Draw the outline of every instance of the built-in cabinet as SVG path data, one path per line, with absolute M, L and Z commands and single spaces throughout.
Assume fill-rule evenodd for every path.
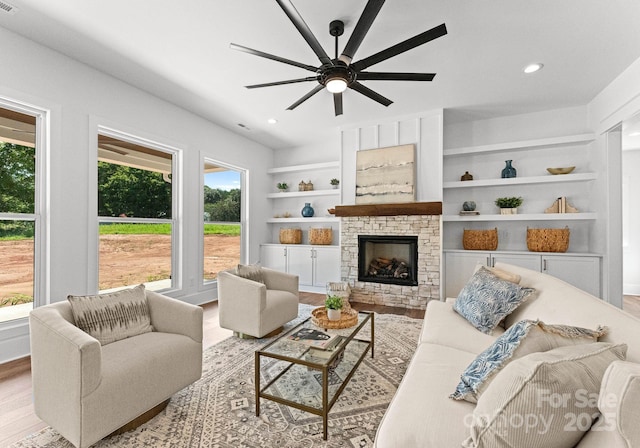
M 274 244 L 262 244 L 261 249 L 261 264 L 266 267 L 299 276 L 300 290 L 314 292 L 325 292 L 327 282 L 340 281 L 340 248 L 335 246 L 290 245 Z
M 301 291 L 326 292 L 326 282 L 340 281 L 340 250 L 339 245 L 340 219 L 329 213 L 328 209 L 340 204 L 341 190 L 331 185 L 330 180 L 334 178 L 340 179 L 340 161 L 332 161 L 320 163 L 277 167 L 266 170 L 273 178 L 273 192 L 266 195 L 271 202 L 272 216 L 266 222 L 271 226 L 272 244 L 261 244 L 260 261 L 263 266 L 300 276 L 299 283 Z M 333 238 L 331 245 L 321 246 L 309 244 L 308 230 L 313 227 L 332 228 Z M 299 227 L 302 231 L 302 244 L 279 244 L 279 236 L 280 228 Z M 314 217 L 302 217 L 301 211 L 305 204 L 309 202 L 314 209 Z M 299 191 L 299 185 L 301 181 L 313 183 L 313 191 Z M 287 192 L 278 192 L 276 186 L 279 182 L 285 182 L 290 186 Z M 291 216 L 284 217 L 285 213 Z
M 601 291 L 600 279 L 601 269 L 601 256 L 594 254 L 563 254 L 522 252 L 445 250 L 444 254 L 445 280 L 445 297 L 456 297 L 472 275 L 478 264 L 491 267 L 498 263 L 506 263 L 523 267 L 545 273 L 561 279 L 591 294 L 600 297 Z

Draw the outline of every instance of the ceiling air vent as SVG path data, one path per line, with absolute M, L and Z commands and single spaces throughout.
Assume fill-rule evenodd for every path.
M 18 9 L 12 5 L 1 0 L 0 1 L 0 11 L 6 13 L 13 15 L 14 14 L 18 11 Z

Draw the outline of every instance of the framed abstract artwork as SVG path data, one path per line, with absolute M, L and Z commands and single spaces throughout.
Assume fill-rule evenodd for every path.
M 359 151 L 356 154 L 356 195 L 355 200 L 356 204 L 398 203 L 415 202 L 415 144 L 404 145 Z

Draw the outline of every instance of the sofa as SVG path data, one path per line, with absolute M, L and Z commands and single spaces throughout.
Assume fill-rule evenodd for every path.
M 237 265 L 239 267 L 219 272 L 217 277 L 219 317 L 219 323 L 221 328 L 232 330 L 236 336 L 245 337 L 260 338 L 278 333 L 284 325 L 298 316 L 299 291 L 298 286 L 298 276 L 254 265 Z
M 556 417 L 567 420 L 569 430 L 575 430 L 574 426 L 582 426 L 578 441 L 571 445 L 583 448 L 612 447 L 640 447 L 640 320 L 592 295 L 546 274 L 503 263 L 496 263 L 496 269 L 519 276 L 519 286 L 535 288 L 535 293 L 511 312 L 490 336 L 478 330 L 453 309 L 456 298 L 428 302 L 416 351 L 396 392 L 378 428 L 375 443 L 376 448 L 441 448 L 475 446 L 471 437 L 475 410 L 487 403 L 481 404 L 494 384 L 490 384 L 477 403 L 449 398 L 460 381 L 462 372 L 505 331 L 518 322 L 527 319 L 540 320 L 547 324 L 559 324 L 594 329 L 601 325 L 608 327 L 608 332 L 597 340 L 596 345 L 606 342 L 626 345 L 626 361 L 617 359 L 609 364 L 603 378 L 594 379 L 600 392 L 590 399 L 597 400 L 597 409 L 590 413 L 595 421 L 580 422 L 581 414 L 574 415 L 564 414 L 560 404 Z M 534 353 L 508 364 L 492 378 L 495 383 L 509 370 L 510 375 L 523 362 L 530 362 L 525 358 L 546 356 Z M 511 444 L 505 440 L 482 446 L 495 448 L 511 446 L 515 448 L 538 446 L 526 438 Z M 558 434 L 558 441 L 544 446 L 565 446 L 559 440 L 564 434 Z M 495 390 L 494 397 L 506 394 L 505 390 Z M 550 397 L 563 397 L 560 393 Z
M 134 420 L 165 402 L 174 394 L 200 378 L 202 371 L 203 309 L 147 290 L 141 285 L 133 289 L 146 301 L 151 328 L 140 334 L 113 341 L 102 341 L 79 328 L 70 301 L 59 302 L 34 309 L 30 314 L 31 357 L 34 406 L 36 415 L 56 430 L 77 448 L 88 447 Z M 113 297 L 106 295 L 85 297 Z

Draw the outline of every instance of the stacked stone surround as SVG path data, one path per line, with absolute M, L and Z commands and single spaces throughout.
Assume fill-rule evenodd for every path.
M 425 309 L 428 301 L 433 299 L 440 300 L 440 215 L 402 215 L 398 216 L 375 216 L 341 217 L 341 274 L 343 281 L 348 281 L 352 286 L 351 301 L 417 309 Z M 358 282 L 358 235 L 411 236 L 418 236 L 418 286 L 411 286 L 366 282 Z

